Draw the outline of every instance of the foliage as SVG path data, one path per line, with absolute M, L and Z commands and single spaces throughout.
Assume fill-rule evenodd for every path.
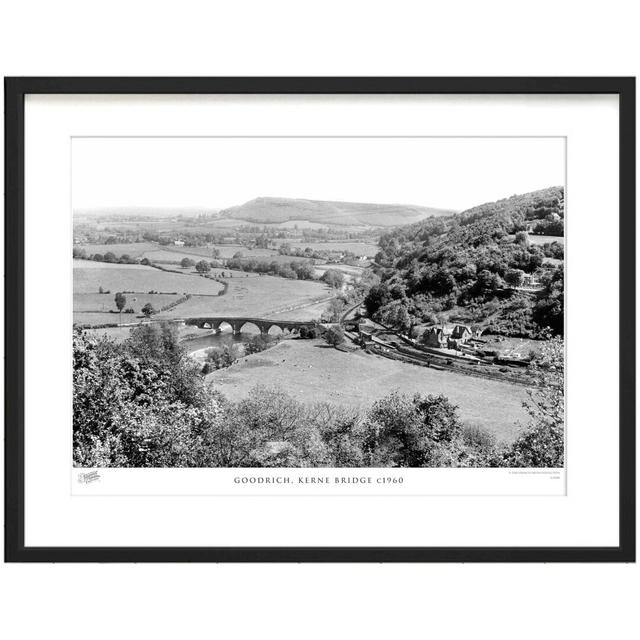
M 326 330 L 323 337 L 328 344 L 333 346 L 337 346 L 341 344 L 345 341 L 344 331 L 341 326 L 337 325 L 328 327 Z
M 532 420 L 530 424 L 513 445 L 506 456 L 507 465 L 519 467 L 548 467 L 555 468 L 564 466 L 564 341 L 558 337 L 544 344 L 540 357 L 534 360 L 531 365 L 535 380 L 535 389 L 529 392 L 529 398 L 524 405 Z
M 148 318 L 153 314 L 155 313 L 155 309 L 151 303 L 146 303 L 142 308 L 141 310 L 144 315 Z
M 248 342 L 244 346 L 244 351 L 246 355 L 249 355 L 261 352 L 269 348 L 278 342 L 277 338 L 268 334 L 261 334 L 255 336 Z
M 563 331 L 563 264 L 555 267 L 544 264 L 545 258 L 563 255 L 563 250 L 558 244 L 542 247 L 529 242 L 526 227 L 540 220 L 548 224 L 561 222 L 564 214 L 564 193 L 562 188 L 556 187 L 485 204 L 452 216 L 427 219 L 415 224 L 397 228 L 382 235 L 379 242 L 380 250 L 375 259 L 375 269 L 382 282 L 369 287 L 364 303 L 370 316 L 377 317 L 385 324 L 401 329 L 416 323 L 427 322 L 434 314 L 497 302 L 515 293 L 509 290 L 521 286 L 525 274 L 534 275 L 546 282 L 543 298 L 536 307 L 529 305 L 519 310 L 517 323 L 512 317 L 502 327 L 502 332 L 511 336 L 510 328 L 522 327 L 526 335 L 538 335 L 547 327 L 554 333 L 561 335 Z M 504 317 L 500 314 L 492 321 L 499 326 Z
M 203 374 L 215 369 L 215 357 L 202 368 L 181 349 L 175 325 L 158 323 L 137 326 L 124 344 L 74 331 L 73 386 L 74 431 L 73 438 L 74 464 L 89 467 L 369 467 L 430 467 L 561 466 L 563 457 L 563 389 L 562 340 L 551 341 L 535 364 L 537 386 L 526 406 L 533 421 L 511 447 L 501 446 L 482 428 L 462 425 L 456 409 L 445 396 L 406 396 L 395 392 L 375 402 L 368 411 L 344 408 L 329 403 L 303 404 L 278 387 L 256 387 L 240 402 L 230 403 L 207 384 Z
M 524 278 L 524 272 L 520 269 L 509 269 L 504 276 L 505 283 L 511 287 L 516 288 L 522 286 Z
M 302 326 L 299 331 L 299 337 L 302 339 L 314 339 L 320 337 L 320 330 L 316 327 L 310 327 Z
M 126 297 L 123 293 L 119 292 L 118 291 L 115 295 L 114 299 L 117 309 L 121 312 L 124 308 L 126 305 Z
M 238 360 L 241 354 L 239 347 L 234 344 L 218 347 L 212 347 L 206 350 L 206 361 L 210 364 L 213 369 L 219 369 L 228 367 Z
M 327 269 L 322 276 L 321 280 L 326 283 L 333 288 L 341 288 L 344 283 L 345 279 L 343 273 L 338 270 L 334 269 Z
M 342 297 L 336 297 L 331 300 L 327 306 L 327 308 L 322 314 L 321 321 L 327 323 L 335 323 L 339 322 L 347 307 L 346 300 Z
M 227 266 L 231 269 L 277 276 L 291 279 L 310 280 L 315 280 L 315 271 L 312 262 L 307 260 L 294 260 L 290 262 L 280 262 L 276 260 L 235 257 L 227 261 Z
M 220 417 L 221 402 L 217 395 L 206 392 L 196 373 L 195 366 L 177 345 L 177 338 L 170 327 L 147 326 L 134 330 L 129 341 L 119 346 L 106 338 L 89 337 L 79 330 L 74 333 L 73 385 L 74 433 L 73 444 L 75 465 L 96 467 L 113 466 L 205 466 L 210 463 L 201 437 Z
M 200 260 L 195 266 L 197 272 L 202 274 L 207 273 L 210 271 L 210 266 L 208 262 L 204 260 Z

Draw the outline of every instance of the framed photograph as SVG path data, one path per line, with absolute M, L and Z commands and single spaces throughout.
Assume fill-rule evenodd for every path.
M 14 562 L 505 562 L 634 562 L 635 556 L 635 78 L 134 78 L 5 78 L 6 378 L 6 560 Z

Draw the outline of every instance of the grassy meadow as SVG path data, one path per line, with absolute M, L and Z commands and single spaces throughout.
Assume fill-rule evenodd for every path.
M 371 257 L 376 255 L 380 250 L 377 244 L 358 242 L 319 242 L 297 241 L 288 242 L 292 248 L 296 248 L 305 249 L 307 246 L 316 251 L 348 251 L 358 256 L 367 256 Z
M 281 317 L 289 317 L 285 311 L 290 307 L 299 307 L 305 305 L 311 305 L 331 296 L 334 291 L 324 283 L 312 281 L 291 280 L 272 276 L 258 276 L 248 274 L 253 277 L 236 277 L 227 279 L 229 286 L 226 295 L 214 297 L 195 296 L 166 313 L 158 314 L 157 318 L 187 317 L 228 315 L 237 316 L 266 317 L 282 312 Z
M 209 375 L 208 380 L 214 388 L 234 401 L 246 397 L 254 386 L 262 384 L 277 384 L 293 397 L 306 402 L 328 402 L 353 407 L 367 407 L 374 401 L 396 390 L 408 394 L 444 394 L 458 407 L 461 418 L 465 423 L 480 426 L 492 432 L 500 440 L 513 441 L 527 418 L 521 402 L 526 398 L 526 389 L 516 385 L 417 366 L 398 361 L 385 359 L 359 351 L 346 353 L 329 347 L 320 340 L 287 340 L 269 350 L 243 358 L 228 368 L 219 370 Z
M 101 263 L 82 260 L 74 260 L 73 268 L 74 290 L 76 294 L 98 293 L 100 287 L 113 293 L 120 291 L 132 291 L 138 293 L 147 293 L 152 290 L 164 293 L 211 295 L 217 295 L 222 288 L 220 284 L 213 280 L 189 273 L 182 274 L 162 271 L 149 266 Z

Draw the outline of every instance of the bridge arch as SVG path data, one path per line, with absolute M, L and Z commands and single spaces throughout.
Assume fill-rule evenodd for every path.
M 273 323 L 265 325 L 266 331 L 264 332 L 270 335 L 283 335 L 285 332 L 285 326 L 278 323 Z
M 245 320 L 243 319 L 234 324 L 237 328 L 237 333 L 243 332 L 248 333 L 256 333 L 258 334 L 265 333 L 265 326 L 262 322 L 247 319 Z M 251 329 L 255 329 L 255 331 L 251 331 Z M 247 332 L 247 328 L 249 329 Z
M 227 320 L 220 320 L 212 322 L 213 327 L 219 333 L 223 331 L 229 331 L 234 332 L 234 326 L 232 322 Z

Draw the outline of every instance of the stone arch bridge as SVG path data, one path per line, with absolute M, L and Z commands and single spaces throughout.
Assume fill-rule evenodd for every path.
M 304 327 L 310 329 L 318 325 L 311 321 L 293 321 L 246 317 L 240 317 L 221 316 L 217 317 L 204 317 L 183 319 L 184 325 L 196 326 L 202 329 L 213 329 L 219 332 L 221 324 L 225 323 L 231 326 L 234 335 L 238 335 L 246 324 L 254 324 L 260 331 L 262 335 L 267 334 L 272 327 L 278 327 L 283 332 L 286 330 L 292 333 L 299 333 L 300 329 Z

